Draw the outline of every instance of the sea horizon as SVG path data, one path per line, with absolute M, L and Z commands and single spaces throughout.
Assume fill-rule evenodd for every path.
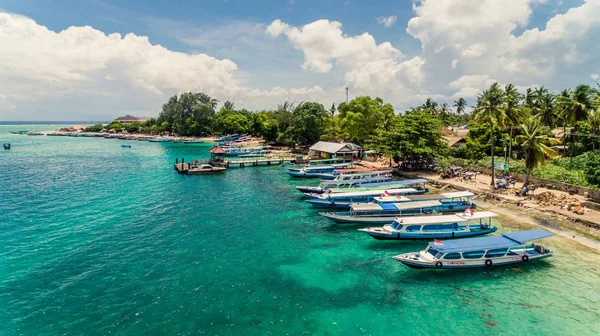
M 40 125 L 50 125 L 48 126 L 57 125 L 79 125 L 86 124 L 84 125 L 91 124 L 107 124 L 111 121 L 103 121 L 83 120 L 80 121 L 0 121 L 0 126 L 24 126 L 33 125 L 31 126 Z

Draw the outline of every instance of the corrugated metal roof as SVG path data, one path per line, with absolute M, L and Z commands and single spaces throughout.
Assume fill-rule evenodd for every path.
M 352 151 L 350 144 L 336 143 L 321 141 L 320 141 L 315 144 L 309 148 L 310 150 L 314 151 L 318 151 L 327 153 L 334 154 L 344 149 Z

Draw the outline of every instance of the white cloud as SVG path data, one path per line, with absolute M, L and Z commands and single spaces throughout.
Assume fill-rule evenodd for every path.
M 353 65 L 360 63 L 390 59 L 398 59 L 402 57 L 402 53 L 388 42 L 377 44 L 373 36 L 367 33 L 352 37 L 342 34 L 342 24 L 336 21 L 320 20 L 310 23 L 299 28 L 291 26 L 279 20 L 274 20 L 266 29 L 266 33 L 272 37 L 285 35 L 293 45 L 304 53 L 305 62 L 301 65 L 303 69 L 326 73 L 333 70 L 333 60 L 339 65 Z
M 413 3 L 414 16 L 407 25 L 406 32 L 421 42 L 422 49 L 408 59 L 396 44 L 379 40 L 367 32 L 350 36 L 340 22 L 322 19 L 298 27 L 276 20 L 265 26 L 258 22 L 235 22 L 213 28 L 178 26 L 170 36 L 203 52 L 192 54 L 173 51 L 152 43 L 145 36 L 108 34 L 89 27 L 72 27 L 60 32 L 53 32 L 29 19 L 15 14 L 0 13 L 0 119 L 12 118 L 16 110 L 21 118 L 38 119 L 80 119 L 84 116 L 104 116 L 108 119 L 125 112 L 154 116 L 170 95 L 184 91 L 204 91 L 221 100 L 234 99 L 237 105 L 252 109 L 272 108 L 285 100 L 316 100 L 326 105 L 343 100 L 345 86 L 350 87 L 350 97 L 361 95 L 379 96 L 401 109 L 420 103 L 427 97 L 449 102 L 458 97 L 471 98 L 495 81 L 514 84 L 521 88 L 539 84 L 557 90 L 599 78 L 600 44 L 594 42 L 600 34 L 600 0 L 585 0 L 582 4 L 555 15 L 538 27 L 528 27 L 541 0 L 511 0 L 510 5 L 498 0 L 420 0 Z M 46 111 L 55 111 L 53 117 L 43 117 Z
M 397 19 L 397 17 L 396 16 L 392 16 L 384 17 L 386 16 L 382 16 L 377 18 L 377 22 L 385 27 L 389 27 L 388 28 L 392 26 L 396 23 Z
M 18 119 L 52 119 L 73 120 L 92 117 L 102 119 L 109 119 L 127 112 L 145 115 L 156 115 L 168 97 L 179 92 L 194 91 L 206 92 L 222 100 L 233 99 L 240 105 L 249 108 L 272 108 L 288 98 L 302 100 L 325 96 L 321 88 L 286 90 L 275 88 L 268 90 L 254 90 L 243 85 L 237 75 L 237 65 L 229 59 L 218 59 L 205 54 L 188 54 L 169 50 L 159 45 L 152 45 L 147 37 L 134 35 L 106 34 L 90 27 L 72 27 L 60 32 L 51 31 L 26 17 L 7 13 L 0 13 L 0 43 L 3 47 L 0 57 L 0 119 L 17 117 L 3 113 L 18 106 L 21 112 Z

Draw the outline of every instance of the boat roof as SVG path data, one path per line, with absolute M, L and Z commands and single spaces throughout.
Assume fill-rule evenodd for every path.
M 494 217 L 499 216 L 495 213 L 491 212 L 477 212 L 472 215 L 456 214 L 436 216 L 417 216 L 404 218 L 402 217 L 395 220 L 405 225 L 410 224 L 440 224 L 461 222 L 465 222 L 470 220 Z M 420 203 L 418 202 L 411 202 L 406 205 L 413 203 Z M 440 202 L 437 203 L 441 204 Z
M 443 193 L 441 195 L 448 198 L 463 197 L 473 197 L 475 194 L 471 192 L 465 191 L 461 191 L 457 192 L 453 192 Z
M 469 238 L 454 240 L 443 240 L 440 245 L 436 245 L 433 241 L 428 245 L 443 253 L 458 252 L 463 252 L 492 249 L 506 248 L 523 244 L 529 241 L 546 238 L 555 234 L 542 229 L 533 229 L 524 231 L 505 233 L 500 236 L 473 238 Z
M 369 184 L 366 184 L 362 187 L 354 187 L 350 189 L 348 188 L 331 188 L 327 189 L 329 190 L 333 193 L 337 193 L 349 191 L 360 191 L 377 190 L 381 191 L 387 189 L 385 188 L 392 189 L 401 188 L 405 187 L 405 185 L 401 183 L 395 183 L 397 184 L 393 184 L 381 186 L 369 186 Z
M 384 203 L 380 206 L 384 207 L 388 206 L 392 206 L 399 210 L 417 209 L 422 208 L 439 206 L 443 204 L 442 203 L 436 200 L 434 201 L 423 201 L 415 202 L 393 203 Z
M 406 184 L 406 185 L 413 184 L 427 183 L 430 182 L 426 179 L 408 179 L 404 180 L 400 180 L 395 182 Z
M 413 188 L 403 188 L 399 189 L 376 190 L 372 191 L 360 191 L 354 192 L 338 193 L 328 194 L 324 196 L 328 196 L 332 198 L 336 198 L 337 197 L 341 198 L 345 197 L 364 196 L 377 196 L 381 195 L 386 191 L 390 193 L 396 194 L 413 192 L 417 192 L 417 190 Z
M 459 214 L 455 214 L 458 216 L 467 219 L 467 220 L 472 219 L 478 219 L 495 217 L 499 216 L 496 213 L 487 211 L 483 211 L 481 212 L 473 212 L 473 215 L 469 215 L 465 213 Z
M 415 201 L 426 200 L 431 200 L 448 199 L 460 197 L 470 197 L 474 196 L 474 194 L 470 192 L 450 192 L 448 193 L 437 194 L 419 195 L 413 195 L 409 196 L 410 199 Z
M 410 198 L 406 196 L 398 195 L 394 196 L 389 196 L 379 197 L 375 200 L 378 204 L 389 203 L 404 202 L 408 202 L 412 201 L 412 197 Z

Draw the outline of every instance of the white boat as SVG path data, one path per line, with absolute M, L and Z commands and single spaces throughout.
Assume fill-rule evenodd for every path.
M 349 208 L 352 203 L 361 203 L 372 202 L 376 199 L 387 197 L 396 198 L 405 195 L 414 195 L 427 192 L 424 190 L 419 190 L 412 188 L 401 188 L 399 189 L 390 189 L 382 191 L 377 190 L 375 191 L 364 191 L 327 194 L 309 195 L 311 198 L 306 201 L 317 208 Z
M 424 216 L 404 217 L 396 218 L 392 224 L 385 225 L 382 227 L 372 227 L 358 230 L 363 232 L 378 240 L 408 240 L 442 238 L 461 238 L 492 233 L 498 229 L 492 226 L 492 218 L 499 215 L 492 212 L 480 212 L 474 213 L 469 209 L 463 214 L 459 214 L 435 216 Z
M 475 195 L 470 192 L 450 192 L 441 194 L 421 195 L 395 196 L 384 196 L 375 198 L 372 203 L 356 203 L 350 205 L 350 211 L 322 212 L 319 214 L 337 223 L 358 223 L 381 224 L 391 224 L 395 218 L 401 216 L 418 214 L 449 213 L 463 211 L 468 208 L 475 209 L 476 205 L 472 202 L 471 197 Z
M 226 170 L 226 167 L 218 167 L 212 166 L 208 164 L 200 164 L 196 166 L 194 166 L 187 171 L 187 174 L 207 174 L 221 172 Z
M 540 245 L 533 244 L 525 245 L 529 242 L 552 236 L 555 234 L 542 229 L 534 229 L 525 231 L 505 233 L 500 236 L 470 238 L 430 242 L 426 249 L 419 252 L 411 252 L 392 257 L 396 260 L 411 268 L 418 268 L 459 269 L 466 268 L 487 267 L 520 263 L 543 259 L 552 256 L 553 252 Z
M 297 186 L 296 188 L 304 194 L 317 194 L 326 192 L 330 190 L 333 192 L 360 191 L 372 188 L 377 188 L 381 187 L 385 189 L 387 185 L 389 189 L 396 188 L 400 183 L 404 187 L 427 190 L 426 183 L 429 181 L 425 179 L 412 179 L 408 180 L 403 180 L 379 182 L 375 180 L 370 180 L 366 181 L 362 180 L 342 180 L 338 181 L 328 180 L 324 180 L 320 182 L 319 186 L 315 187 L 309 186 Z M 348 190 L 341 191 L 346 188 Z M 366 189 L 360 189 L 362 188 L 368 188 Z
M 171 140 L 167 137 L 155 137 L 149 140 L 151 142 L 170 142 Z

